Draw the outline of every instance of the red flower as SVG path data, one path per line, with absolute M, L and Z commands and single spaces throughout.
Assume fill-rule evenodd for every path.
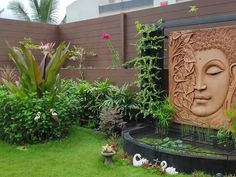
M 108 40 L 110 39 L 110 35 L 106 33 L 105 32 L 102 36 L 103 39 Z

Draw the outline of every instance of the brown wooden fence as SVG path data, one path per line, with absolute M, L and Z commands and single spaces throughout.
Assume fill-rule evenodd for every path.
M 136 72 L 132 70 L 126 71 L 123 69 L 112 70 L 107 68 L 111 65 L 111 55 L 104 42 L 101 36 L 104 33 L 109 33 L 114 46 L 121 54 L 122 56 L 121 64 L 128 60 L 129 60 L 136 56 L 135 44 L 137 39 L 137 32 L 134 25 L 135 21 L 139 21 L 142 23 L 154 23 L 160 19 L 163 19 L 167 21 L 176 20 L 206 17 L 210 16 L 231 15 L 236 15 L 236 0 L 195 0 L 187 2 L 161 7 L 152 8 L 143 10 L 126 13 L 77 22 L 59 25 L 60 26 L 45 24 L 24 22 L 11 20 L 0 19 L 0 66 L 7 64 L 12 65 L 7 56 L 7 52 L 5 42 L 6 39 L 12 44 L 16 44 L 17 42 L 25 37 L 31 37 L 35 43 L 53 41 L 59 42 L 62 41 L 71 42 L 72 45 L 77 45 L 83 47 L 87 50 L 91 50 L 98 54 L 94 57 L 90 57 L 85 60 L 83 70 L 85 79 L 90 81 L 99 78 L 108 78 L 120 85 L 125 82 L 130 82 L 134 80 Z M 177 28 L 170 28 L 166 30 L 166 34 L 174 30 L 187 29 L 236 24 L 236 22 L 225 22 L 221 23 L 204 25 L 199 25 Z M 65 78 L 78 76 L 78 72 L 69 70 L 68 72 L 63 70 L 63 75 Z M 191 5 L 196 5 L 199 9 L 197 14 L 191 13 L 188 12 Z M 71 61 L 66 64 L 69 65 L 77 65 Z

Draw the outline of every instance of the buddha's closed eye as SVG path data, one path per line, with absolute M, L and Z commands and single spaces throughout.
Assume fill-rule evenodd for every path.
M 206 74 L 211 75 L 215 75 L 219 74 L 225 70 L 218 66 L 211 66 L 207 68 L 206 73 Z

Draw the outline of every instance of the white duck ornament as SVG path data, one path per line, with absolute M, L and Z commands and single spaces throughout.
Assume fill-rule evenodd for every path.
M 50 109 L 51 115 L 53 119 L 57 121 L 58 119 L 58 115 L 55 111 L 54 109 Z
M 175 170 L 177 169 L 173 167 L 167 167 L 167 162 L 166 161 L 162 161 L 160 164 L 160 165 L 162 169 L 162 170 L 171 175 L 176 175 L 179 173 Z
M 147 159 L 143 158 L 142 159 L 140 154 L 135 154 L 133 157 L 133 166 L 137 167 L 142 166 L 142 164 L 148 163 L 149 161 Z

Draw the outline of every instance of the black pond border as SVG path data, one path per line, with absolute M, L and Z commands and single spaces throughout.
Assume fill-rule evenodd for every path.
M 158 149 L 158 146 L 151 145 L 140 142 L 133 137 L 137 135 L 142 135 L 146 132 L 150 132 L 155 131 L 155 128 L 151 126 L 144 126 L 140 125 L 142 126 L 137 126 L 128 128 L 122 131 L 122 135 L 124 152 L 132 156 L 137 153 L 141 154 L 143 158 L 144 157 L 151 161 L 158 158 L 160 161 L 164 160 L 168 162 L 168 166 L 172 166 L 176 168 L 180 172 L 187 173 L 191 173 L 195 171 L 203 171 L 207 173 L 214 174 L 218 173 L 229 174 L 236 174 L 236 156 L 224 156 L 222 157 L 204 156 L 189 154 L 168 152 L 162 149 L 162 150 Z

